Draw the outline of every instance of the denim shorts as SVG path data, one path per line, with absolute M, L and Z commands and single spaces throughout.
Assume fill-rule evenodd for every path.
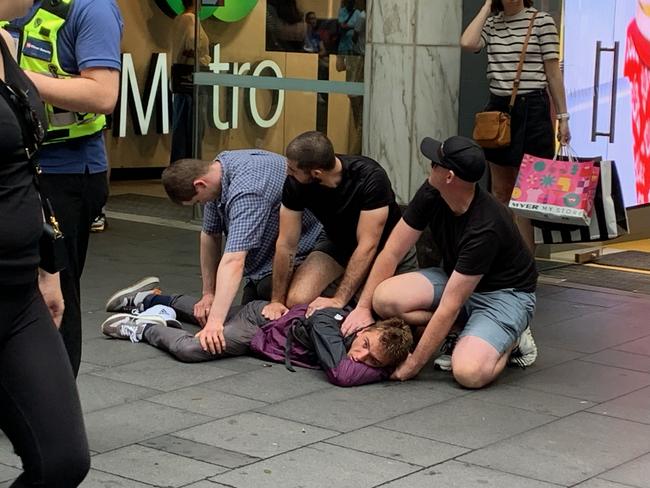
M 459 319 L 464 325 L 459 337 L 468 336 L 473 336 L 481 338 L 491 344 L 501 354 L 507 351 L 519 338 L 524 330 L 529 326 L 535 311 L 536 299 L 535 293 L 519 291 L 511 288 L 487 292 L 474 292 L 463 306 Z M 426 268 L 417 271 L 431 282 L 434 288 L 434 300 L 431 306 L 431 310 L 435 310 L 439 305 L 442 294 L 449 278 L 441 268 Z

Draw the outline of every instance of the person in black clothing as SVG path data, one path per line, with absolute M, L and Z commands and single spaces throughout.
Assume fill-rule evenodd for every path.
M 470 139 L 455 135 L 442 143 L 426 137 L 421 144 L 421 152 L 432 161 L 430 176 L 413 198 L 376 261 L 356 308 L 346 319 L 342 327 L 343 334 L 350 334 L 372 322 L 371 307 L 380 316 L 397 316 L 411 325 L 421 327 L 422 336 L 415 350 L 394 372 L 393 379 L 406 380 L 417 375 L 448 335 L 455 323 L 461 329 L 454 348 L 435 361 L 441 369 L 452 370 L 456 380 L 467 388 L 480 388 L 492 382 L 500 373 L 509 360 L 515 365 L 528 366 L 536 360 L 537 352 L 529 327 L 534 311 L 537 273 L 534 261 L 506 207 L 476 184 L 484 172 L 486 163 L 482 149 Z M 429 268 L 391 278 L 398 261 L 417 240 L 428 224 L 434 240 L 442 255 L 442 268 Z
M 51 275 L 39 269 L 39 239 L 43 230 L 43 216 L 39 196 L 34 183 L 34 162 L 29 158 L 42 141 L 45 124 L 45 111 L 34 86 L 19 68 L 8 46 L 15 46 L 11 37 L 5 30 L 0 30 L 0 184 L 0 214 L 2 218 L 0 229 L 0 426 L 23 461 L 24 471 L 10 486 L 15 488 L 38 486 L 76 487 L 80 484 L 89 469 L 90 460 L 80 404 L 72 370 L 62 339 L 55 326 L 61 323 L 63 304 L 58 274 Z M 0 18 L 9 19 L 23 15 L 32 4 L 31 0 L 1 0 L 0 5 Z
M 280 227 L 273 264 L 273 283 L 272 302 L 262 311 L 266 318 L 275 319 L 297 304 L 308 303 L 307 316 L 321 308 L 341 308 L 347 305 L 364 281 L 376 254 L 383 246 L 401 214 L 387 174 L 377 162 L 364 156 L 335 155 L 332 144 L 321 132 L 311 131 L 300 135 L 290 142 L 286 150 L 288 169 L 288 176 L 285 182 L 280 213 Z M 323 225 L 325 233 L 291 280 L 296 247 L 301 233 L 301 216 L 305 209 L 310 210 Z M 401 264 L 401 271 L 416 269 L 415 252 L 412 248 Z M 327 298 L 320 296 L 330 283 L 341 278 L 333 297 Z

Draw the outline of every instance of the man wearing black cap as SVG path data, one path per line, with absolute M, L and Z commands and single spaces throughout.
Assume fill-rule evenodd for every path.
M 348 317 L 342 327 L 343 334 L 349 334 L 373 322 L 372 309 L 380 316 L 398 316 L 413 326 L 422 328 L 422 336 L 415 350 L 394 372 L 393 379 L 406 380 L 415 376 L 439 348 L 454 326 L 460 328 L 451 356 L 442 357 L 435 361 L 443 369 L 451 369 L 457 382 L 468 388 L 480 388 L 492 382 L 508 362 L 526 367 L 536 360 L 537 351 L 529 327 L 534 311 L 537 275 L 534 260 L 524 243 L 508 209 L 477 185 L 485 170 L 485 159 L 482 149 L 469 139 L 455 135 L 442 143 L 426 137 L 421 143 L 421 152 L 432 161 L 429 179 L 419 189 L 376 260 L 356 308 Z M 440 268 L 429 268 L 393 277 L 396 264 L 404 254 L 417 240 L 427 225 L 431 228 L 433 238 L 444 258 Z

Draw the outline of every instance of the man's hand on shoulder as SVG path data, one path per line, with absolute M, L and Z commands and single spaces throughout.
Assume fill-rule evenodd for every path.
M 286 314 L 289 310 L 283 303 L 277 302 L 271 302 L 265 306 L 262 311 L 262 315 L 269 320 L 276 320 Z
M 201 331 L 200 331 L 195 335 L 199 340 L 203 350 L 212 354 L 221 354 L 225 351 L 226 343 L 224 335 L 224 324 L 214 321 L 208 321 Z
M 349 336 L 366 327 L 374 323 L 374 319 L 371 310 L 365 307 L 357 306 L 346 318 L 343 323 L 341 329 L 342 336 Z

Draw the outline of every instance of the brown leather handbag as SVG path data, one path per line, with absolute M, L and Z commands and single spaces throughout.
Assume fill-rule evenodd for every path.
M 537 12 L 535 12 L 532 17 L 529 24 L 527 33 L 521 53 L 513 86 L 513 90 L 508 107 L 508 112 L 494 111 L 478 112 L 475 116 L 475 121 L 473 133 L 473 138 L 478 144 L 484 148 L 497 148 L 509 146 L 511 141 L 511 111 L 516 99 L 527 48 Z

